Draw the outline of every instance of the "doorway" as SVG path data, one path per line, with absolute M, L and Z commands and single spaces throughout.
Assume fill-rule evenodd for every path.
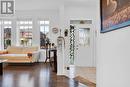
M 96 48 L 95 33 L 93 26 L 92 28 L 92 23 L 88 23 L 86 19 L 86 21 L 81 23 L 81 21 L 77 21 L 77 19 L 75 23 L 74 20 L 72 24 L 72 22 L 70 22 L 71 26 L 75 27 L 74 28 L 75 34 L 75 50 L 74 54 L 75 52 L 74 59 L 74 64 L 76 67 L 76 78 L 78 78 L 79 82 L 82 78 L 83 79 L 87 82 L 88 80 L 94 84 L 96 84 L 96 69 L 95 48 Z
M 86 24 L 88 23 L 81 24 L 77 22 L 71 22 L 71 25 L 74 26 L 75 34 L 75 58 L 74 62 L 76 66 L 91 67 L 92 67 L 96 66 L 95 57 L 95 43 L 96 45 L 95 40 L 95 33 L 92 27 L 92 24 Z
M 75 36 L 76 42 L 76 50 L 75 48 L 76 52 L 75 50 L 76 56 L 75 54 L 76 58 L 75 56 L 75 62 L 76 66 L 92 66 L 92 62 L 93 64 L 92 59 L 92 53 L 91 49 L 93 49 L 91 47 L 92 43 L 91 38 L 92 40 L 91 34 L 91 30 L 90 26 L 89 26 L 86 24 L 76 24 L 75 27 L 76 31 L 75 29 L 76 33 L 75 31 L 76 36 L 75 34 L 76 38 Z

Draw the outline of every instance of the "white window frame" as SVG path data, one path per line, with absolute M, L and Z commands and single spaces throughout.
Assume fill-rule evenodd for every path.
M 0 50 L 4 50 L 4 27 L 8 27 L 11 28 L 11 33 L 12 31 L 13 24 L 12 26 L 13 22 L 11 19 L 1 19 L 0 22 Z M 12 34 L 11 36 L 11 45 L 12 43 Z
M 47 26 L 49 27 L 48 34 L 47 37 L 49 37 L 50 27 L 50 21 L 49 20 L 45 20 L 43 19 L 38 21 L 39 28 L 39 32 L 41 32 L 41 26 L 43 26 L 44 27 L 44 31 L 45 31 L 45 27 Z M 46 32 L 43 32 L 43 33 L 47 34 Z M 39 46 L 40 46 L 41 49 L 41 44 Z M 41 41 L 40 39 L 40 44 L 41 42 Z M 39 37 L 41 38 L 41 36 Z M 47 24 L 47 22 L 48 22 L 48 23 Z M 40 35 L 41 35 L 41 34 L 40 33 Z
M 17 20 L 17 41 L 16 45 L 19 46 L 26 46 L 29 47 L 27 46 L 32 46 L 33 34 L 33 21 L 34 20 L 30 19 L 26 18 L 28 19 L 21 19 Z M 20 28 L 22 28 L 24 29 L 22 30 L 27 29 L 28 33 L 30 30 L 31 34 L 31 39 L 32 37 L 31 41 L 32 42 L 25 45 L 24 43 L 23 45 L 21 43 L 21 39 L 20 41 L 21 37 L 20 34 L 21 36 L 20 32 Z

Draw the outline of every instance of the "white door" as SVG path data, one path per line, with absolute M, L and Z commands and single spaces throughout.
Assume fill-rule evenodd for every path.
M 93 44 L 94 46 L 93 42 L 94 44 L 93 39 L 93 34 L 90 23 L 89 25 L 87 24 L 77 24 L 75 25 L 74 25 L 76 30 L 75 31 L 75 43 L 76 41 L 75 46 L 76 46 L 75 51 L 75 65 L 78 66 L 83 66 L 92 67 L 93 65 L 94 60 L 93 59 L 94 52 L 93 51 L 93 46 L 94 48 Z

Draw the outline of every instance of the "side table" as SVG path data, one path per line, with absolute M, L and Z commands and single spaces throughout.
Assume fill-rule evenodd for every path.
M 58 73 L 57 72 L 57 50 L 55 49 L 49 49 L 49 58 L 50 60 L 50 55 L 52 51 L 54 54 L 54 72 Z

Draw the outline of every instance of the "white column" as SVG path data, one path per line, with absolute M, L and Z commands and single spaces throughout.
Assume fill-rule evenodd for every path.
M 62 47 L 63 48 L 58 48 L 57 51 L 57 75 L 64 75 L 65 73 L 64 68 L 65 70 L 64 63 L 64 52 L 65 48 L 64 47 L 64 43 L 61 44 L 63 44 Z M 59 11 L 59 22 L 61 31 L 63 32 L 64 30 L 64 5 L 61 5 Z M 61 35 L 62 37 L 63 35 L 63 33 Z
M 0 19 L 1 24 L 0 25 L 0 50 L 2 50 L 2 21 Z
M 17 34 L 19 33 L 15 31 L 17 31 L 16 26 L 17 26 L 16 23 L 17 21 L 15 17 L 13 20 L 12 18 L 12 23 L 11 36 L 11 45 L 17 45 L 17 41 L 18 39 L 17 38 L 19 34 Z
M 4 50 L 4 27 L 2 23 L 1 30 L 1 49 Z M 3 24 L 3 19 L 2 22 Z
M 16 32 L 15 30 L 16 34 L 16 46 L 20 46 L 20 29 L 19 24 L 16 23 Z M 17 23 L 17 20 L 16 21 Z
M 33 17 L 34 18 L 33 21 L 33 25 L 32 34 L 33 32 L 32 45 L 35 46 L 40 46 L 40 31 L 38 22 L 37 18 Z

